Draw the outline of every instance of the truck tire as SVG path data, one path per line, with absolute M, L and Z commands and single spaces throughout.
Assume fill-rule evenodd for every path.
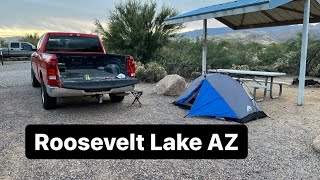
M 124 100 L 124 96 L 118 96 L 115 94 L 109 94 L 109 96 L 111 100 L 111 102 L 116 103 L 122 102 Z
M 40 87 L 40 84 L 36 78 L 34 72 L 32 68 L 31 69 L 31 77 L 32 87 Z
M 57 102 L 57 98 L 53 97 L 50 97 L 48 94 L 44 83 L 42 81 L 41 86 L 41 96 L 43 107 L 43 108 L 47 110 L 54 109 L 56 106 Z

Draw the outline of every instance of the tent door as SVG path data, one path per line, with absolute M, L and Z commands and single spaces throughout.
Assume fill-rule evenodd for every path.
M 200 89 L 199 87 L 198 91 L 195 92 L 190 98 L 186 100 L 184 104 L 187 106 L 189 106 L 191 108 L 193 105 L 197 97 L 200 90 Z

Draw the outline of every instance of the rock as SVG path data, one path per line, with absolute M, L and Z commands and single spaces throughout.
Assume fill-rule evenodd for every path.
M 166 76 L 161 80 L 158 82 L 156 86 L 156 90 L 157 94 L 161 95 L 174 96 L 178 96 L 182 94 L 186 89 L 186 83 L 185 79 L 178 75 L 169 75 L 167 76 Z
M 320 153 L 320 134 L 313 142 L 313 147 L 315 150 L 316 151 Z

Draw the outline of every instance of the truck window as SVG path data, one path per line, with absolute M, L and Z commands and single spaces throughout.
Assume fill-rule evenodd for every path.
M 22 46 L 23 50 L 30 51 L 32 50 L 32 46 L 29 44 L 25 43 L 21 43 L 21 48 Z
M 56 51 L 75 52 L 102 52 L 102 48 L 100 42 L 98 38 L 87 37 L 73 36 L 49 36 L 49 38 L 46 47 L 46 51 Z
M 19 43 L 11 43 L 11 48 L 19 48 L 19 46 L 20 48 Z

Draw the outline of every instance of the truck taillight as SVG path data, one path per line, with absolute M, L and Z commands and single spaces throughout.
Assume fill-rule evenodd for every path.
M 49 62 L 47 68 L 47 73 L 48 85 L 53 86 L 57 86 L 58 84 L 58 71 L 57 64 L 52 62 Z
M 135 77 L 135 65 L 134 60 L 132 56 L 128 56 L 126 59 L 127 71 L 127 75 L 130 77 Z

